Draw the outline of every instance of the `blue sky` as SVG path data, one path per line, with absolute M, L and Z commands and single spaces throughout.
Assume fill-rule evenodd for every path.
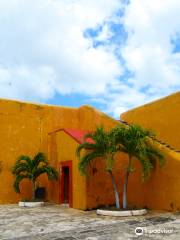
M 133 0 L 129 1 L 119 0 L 28 0 L 0 0 L 0 98 L 6 98 L 68 106 L 78 107 L 84 104 L 89 104 L 117 118 L 123 112 L 129 109 L 159 98 L 180 90 L 180 0 L 166 0 L 162 1 L 150 0 Z

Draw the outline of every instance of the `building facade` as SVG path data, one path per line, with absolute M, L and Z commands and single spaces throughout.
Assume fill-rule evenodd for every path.
M 47 177 L 43 175 L 38 178 L 38 186 L 46 188 L 46 200 L 52 202 L 60 204 L 64 203 L 68 203 L 70 207 L 81 209 L 92 209 L 104 205 L 110 205 L 115 202 L 111 180 L 107 173 L 102 158 L 95 161 L 93 167 L 89 172 L 87 176 L 82 176 L 78 169 L 78 160 L 76 154 L 76 150 L 79 144 L 83 141 L 83 137 L 86 132 L 95 130 L 97 126 L 103 126 L 106 130 L 110 129 L 118 124 L 125 124 L 117 121 L 89 106 L 83 106 L 79 108 L 68 108 L 57 106 L 34 104 L 16 101 L 6 100 L 1 99 L 0 102 L 0 160 L 2 163 L 2 170 L 0 174 L 0 203 L 17 203 L 20 199 L 31 198 L 31 183 L 27 180 L 23 180 L 21 187 L 21 194 L 15 193 L 13 186 L 14 178 L 11 172 L 13 166 L 17 158 L 21 155 L 28 155 L 32 157 L 39 152 L 45 153 L 51 165 L 55 167 L 59 173 L 59 177 L 58 181 L 48 181 Z M 141 167 L 138 161 L 134 159 L 135 172 L 129 176 L 128 199 L 130 205 L 138 207 L 147 207 L 151 209 L 171 210 L 172 211 L 180 210 L 180 134 L 180 93 L 176 93 L 168 97 L 132 110 L 121 115 L 121 120 L 127 124 L 135 123 L 147 128 L 151 128 L 157 133 L 158 145 L 165 155 L 166 163 L 162 169 L 158 165 L 150 177 L 146 182 L 142 182 L 141 175 Z M 118 186 L 119 193 L 122 200 L 122 190 L 124 178 L 124 172 L 127 162 L 127 156 L 124 154 L 117 154 L 115 158 L 115 166 L 113 170 Z

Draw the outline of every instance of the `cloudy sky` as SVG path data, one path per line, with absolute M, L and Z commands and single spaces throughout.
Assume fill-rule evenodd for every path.
M 117 118 L 124 111 L 180 90 L 180 0 L 174 0 L 58 0 L 0 0 L 0 98 L 8 98 L 45 103 L 72 106 L 79 106 L 83 104 L 89 104 Z

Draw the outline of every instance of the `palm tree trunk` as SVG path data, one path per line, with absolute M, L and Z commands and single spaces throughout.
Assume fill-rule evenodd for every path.
M 130 172 L 131 164 L 131 156 L 129 156 L 129 161 L 128 166 L 126 172 L 124 184 L 123 193 L 123 209 L 126 209 L 127 207 L 127 192 L 128 180 Z
M 114 192 L 115 196 L 116 206 L 117 209 L 120 209 L 120 207 L 119 194 L 117 188 L 117 187 L 114 176 L 112 172 L 113 171 L 108 170 L 109 175 L 110 174 L 112 182 Z
M 32 200 L 35 200 L 35 196 L 36 184 L 34 180 L 32 182 L 33 186 L 32 191 Z

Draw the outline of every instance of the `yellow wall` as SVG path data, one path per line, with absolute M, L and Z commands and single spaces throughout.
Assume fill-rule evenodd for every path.
M 50 153 L 51 150 L 49 145 L 51 141 L 48 133 L 60 128 L 69 128 L 89 130 L 93 130 L 98 125 L 102 124 L 108 129 L 117 124 L 117 122 L 104 114 L 88 106 L 83 106 L 79 108 L 68 108 L 56 106 L 44 105 L 27 103 L 23 102 L 0 99 L 0 161 L 2 161 L 2 171 L 0 174 L 0 203 L 14 203 L 21 199 L 31 197 L 31 184 L 27 181 L 23 181 L 21 185 L 21 195 L 15 193 L 13 187 L 12 188 L 14 179 L 11 173 L 12 168 L 17 158 L 21 155 L 28 155 L 32 157 L 38 152 L 41 151 L 45 153 L 48 157 L 54 153 Z M 42 176 L 39 180 L 39 185 L 47 187 L 47 199 L 51 201 L 51 190 L 50 186 L 54 184 L 48 182 L 46 177 Z
M 179 92 L 169 96 L 151 103 L 142 106 L 131 110 L 122 114 L 121 119 L 126 121 L 130 123 L 132 122 L 154 130 L 156 134 L 158 139 L 169 144 L 173 147 L 178 150 L 180 150 L 180 115 L 180 92 Z
M 112 183 L 111 178 L 109 174 L 106 170 L 105 165 L 103 159 L 96 159 L 93 163 L 91 168 L 89 170 L 87 177 L 87 207 L 88 209 L 92 209 L 98 207 L 98 206 L 113 205 L 115 201 L 115 198 Z M 115 159 L 115 162 L 113 172 L 117 185 L 118 191 L 120 195 L 120 199 L 122 199 L 122 184 L 123 174 L 122 170 L 124 166 L 124 162 L 123 161 L 119 161 L 120 159 L 118 155 L 117 155 Z M 124 159 L 125 158 L 127 156 L 123 155 Z
M 52 138 L 56 137 L 52 141 L 56 140 L 56 144 L 52 144 L 52 148 L 55 153 L 56 156 L 51 160 L 51 163 L 58 169 L 60 169 L 60 162 L 68 161 L 72 161 L 72 188 L 73 202 L 72 206 L 73 208 L 82 209 L 86 209 L 86 179 L 85 177 L 80 175 L 78 171 L 78 160 L 76 156 L 76 151 L 78 144 L 77 142 L 63 131 L 58 131 L 58 132 L 51 134 L 50 137 Z M 51 187 L 49 188 L 51 192 L 49 198 L 54 202 L 59 203 L 60 186 L 60 182 L 56 182 L 58 183 L 55 183 L 53 188 L 51 182 L 50 185 Z
M 118 124 L 118 122 L 108 117 L 104 114 L 88 106 L 84 106 L 79 108 L 68 108 L 53 106 L 33 104 L 6 100 L 0 100 L 0 161 L 2 161 L 2 171 L 0 174 L 0 203 L 15 203 L 22 198 L 30 198 L 31 194 L 31 187 L 29 181 L 24 181 L 21 186 L 21 195 L 15 193 L 12 186 L 14 181 L 11 170 L 18 156 L 22 154 L 33 156 L 40 151 L 44 152 L 48 157 L 51 164 L 59 170 L 59 162 L 65 160 L 73 160 L 73 207 L 81 209 L 90 209 L 102 205 L 110 204 L 114 203 L 114 198 L 111 180 L 107 173 L 104 170 L 103 162 L 97 163 L 97 173 L 90 172 L 86 179 L 79 174 L 77 166 L 77 160 L 75 154 L 77 143 L 70 137 L 62 131 L 53 132 L 60 128 L 68 128 L 84 130 L 91 130 L 95 129 L 97 125 L 104 125 L 107 130 Z M 165 153 L 166 159 L 166 165 L 161 169 L 157 167 L 148 181 L 143 184 L 141 180 L 141 168 L 137 160 L 133 161 L 136 167 L 136 171 L 130 175 L 128 190 L 129 204 L 143 207 L 145 206 L 153 209 L 176 210 L 180 209 L 180 154 L 160 146 Z M 159 138 L 164 141 L 179 149 L 179 141 L 180 137 L 179 126 L 179 93 L 162 100 L 133 110 L 123 114 L 121 119 L 131 122 L 138 123 L 143 126 L 155 129 Z M 55 182 L 49 182 L 45 176 L 39 178 L 39 184 L 46 187 L 47 191 L 47 200 L 54 202 L 59 202 L 59 181 Z M 119 153 L 116 157 L 116 166 L 114 172 L 118 185 L 120 196 L 122 197 L 123 171 L 127 162 L 127 156 Z
M 131 174 L 129 178 L 128 193 L 128 201 L 130 205 L 134 206 L 143 207 L 147 207 L 151 209 L 167 210 L 174 211 L 180 210 L 180 193 L 179 189 L 180 185 L 180 174 L 179 176 L 180 168 L 180 154 L 164 149 L 165 154 L 166 158 L 166 164 L 161 168 L 158 166 L 152 173 L 152 174 L 148 180 L 143 182 L 141 176 L 141 167 L 138 161 L 134 159 L 135 172 Z
M 15 202 L 19 199 L 19 195 L 14 192 L 13 186 L 13 177 L 11 173 L 12 166 L 14 165 L 15 161 L 19 155 L 24 154 L 33 155 L 38 152 L 41 148 L 41 137 L 40 130 L 41 132 L 40 124 L 41 112 L 36 106 L 30 105 L 9 101 L 0 100 L 0 105 L 0 161 L 2 161 L 2 171 L 0 174 L 0 203 L 11 203 Z M 21 198 L 29 197 L 31 194 L 29 190 L 31 185 L 28 182 L 24 181 L 22 185 L 22 193 Z
M 159 145 L 165 156 L 166 162 L 165 166 L 162 168 L 157 167 L 148 181 L 142 183 L 140 173 L 141 168 L 137 160 L 134 161 L 136 168 L 136 172 L 131 174 L 129 184 L 128 193 L 128 197 L 131 204 L 135 204 L 142 207 L 146 206 L 152 209 L 175 210 L 180 210 L 180 153 L 169 149 Z M 179 127 L 180 119 L 180 93 L 176 93 L 165 98 L 148 104 L 138 108 L 131 110 L 121 115 L 121 119 L 130 123 L 135 123 L 147 128 L 153 129 L 157 134 L 157 138 L 169 144 L 175 148 L 175 149 L 180 150 L 180 125 Z

